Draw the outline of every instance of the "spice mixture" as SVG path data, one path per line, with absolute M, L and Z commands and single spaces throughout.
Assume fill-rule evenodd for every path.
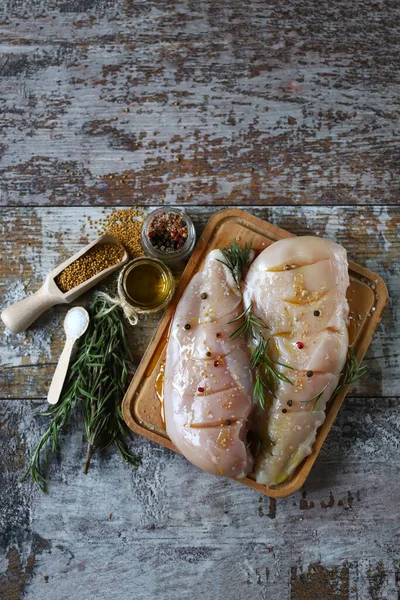
M 188 227 L 186 222 L 180 215 L 169 212 L 164 212 L 155 216 L 151 221 L 149 226 L 148 237 L 152 245 L 157 249 L 163 252 L 171 253 L 181 249 L 187 241 L 188 233 Z
M 125 251 L 122 244 L 112 243 L 94 245 L 91 249 L 63 270 L 55 279 L 56 284 L 64 294 L 99 273 L 105 269 L 118 263 L 122 260 Z
M 122 243 L 128 252 L 131 258 L 135 258 L 143 255 L 144 253 L 141 242 L 141 231 L 144 220 L 146 216 L 144 209 L 135 207 L 128 209 L 113 209 L 110 214 L 93 222 L 91 217 L 87 217 L 90 228 L 97 229 L 99 234 L 108 233 L 112 235 Z

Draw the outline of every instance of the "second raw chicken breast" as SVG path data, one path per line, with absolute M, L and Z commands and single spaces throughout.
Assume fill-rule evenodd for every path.
M 247 275 L 244 296 L 245 306 L 251 305 L 252 312 L 270 328 L 261 333 L 265 338 L 269 337 L 268 350 L 272 359 L 286 365 L 286 368 L 276 365 L 276 369 L 290 379 L 291 383 L 284 381 L 279 382 L 274 397 L 270 396 L 265 412 L 258 409 L 256 427 L 268 451 L 258 455 L 255 468 L 256 481 L 268 486 L 279 484 L 289 477 L 301 461 L 311 453 L 317 430 L 325 419 L 325 408 L 338 383 L 341 371 L 345 363 L 348 349 L 347 321 L 349 308 L 346 297 L 346 290 L 349 284 L 348 268 L 346 250 L 333 242 L 315 237 L 307 236 L 284 239 L 274 243 L 262 252 L 252 264 Z

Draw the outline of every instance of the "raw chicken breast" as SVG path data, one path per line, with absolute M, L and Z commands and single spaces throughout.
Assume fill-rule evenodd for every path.
M 224 258 L 219 250 L 214 250 L 207 256 L 203 272 L 197 273 L 187 287 L 177 307 L 171 327 L 167 351 L 164 385 L 164 400 L 166 427 L 169 437 L 184 456 L 194 464 L 209 473 L 242 478 L 252 469 L 253 460 L 246 441 L 248 418 L 252 405 L 253 381 L 247 344 L 244 339 L 230 340 L 229 335 L 237 328 L 238 323 L 227 324 L 244 312 L 242 296 L 228 268 L 220 262 Z
M 257 427 L 259 435 L 264 436 L 270 453 L 260 453 L 256 461 L 255 472 L 257 481 L 268 486 L 279 484 L 290 476 L 299 463 L 311 453 L 317 430 L 324 421 L 326 404 L 337 386 L 341 371 L 345 363 L 348 346 L 347 320 L 349 310 L 346 294 L 349 281 L 346 249 L 328 240 L 307 236 L 288 238 L 274 243 L 262 252 L 252 264 L 247 275 L 244 296 L 245 307 L 252 303 L 252 312 L 266 323 L 270 329 L 263 337 L 271 337 L 269 345 L 273 359 L 290 366 L 295 370 L 278 367 L 293 383 L 281 382 L 275 393 L 276 398 L 270 398 L 267 410 L 257 412 Z

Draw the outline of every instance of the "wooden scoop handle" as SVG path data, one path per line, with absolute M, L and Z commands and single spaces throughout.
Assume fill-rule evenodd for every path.
M 63 387 L 69 364 L 73 347 L 76 340 L 74 339 L 67 339 L 52 379 L 47 398 L 48 402 L 53 405 L 58 403 L 59 398 Z
M 1 314 L 1 318 L 7 328 L 14 333 L 20 333 L 26 329 L 45 311 L 59 302 L 60 301 L 52 297 L 46 289 L 42 286 L 37 292 L 32 295 L 25 298 L 4 310 Z

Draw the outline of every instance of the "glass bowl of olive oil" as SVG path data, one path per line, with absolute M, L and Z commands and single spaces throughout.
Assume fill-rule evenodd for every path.
M 148 257 L 141 257 L 128 262 L 120 274 L 118 285 L 118 290 L 119 294 L 137 313 L 148 314 L 156 313 L 164 309 L 170 301 L 173 295 L 175 287 L 173 275 L 170 270 L 164 263 L 157 259 Z

